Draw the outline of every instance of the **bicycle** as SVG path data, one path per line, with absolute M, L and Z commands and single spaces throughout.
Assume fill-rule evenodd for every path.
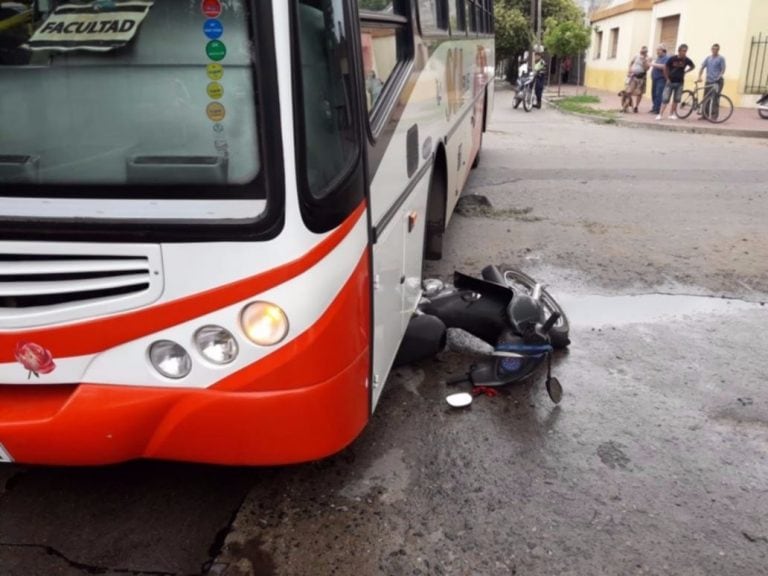
M 683 91 L 682 98 L 677 108 L 677 116 L 682 119 L 686 119 L 696 110 L 708 121 L 718 124 L 727 121 L 733 113 L 734 107 L 732 100 L 727 96 L 713 89 L 699 101 L 699 92 L 704 91 L 708 88 L 718 86 L 715 84 L 709 84 L 699 88 L 700 81 L 695 82 L 696 87 L 693 91 L 689 90 Z M 717 101 L 718 106 L 716 115 L 712 113 Z

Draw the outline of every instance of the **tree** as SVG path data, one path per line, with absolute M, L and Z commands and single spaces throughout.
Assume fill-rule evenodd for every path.
M 584 17 L 584 13 L 574 0 L 543 0 L 542 7 L 542 16 L 544 23 L 544 30 L 547 30 L 547 21 L 566 22 L 564 21 L 578 22 L 582 22 Z
M 544 45 L 549 52 L 558 58 L 558 96 L 560 92 L 562 73 L 562 58 L 569 55 L 576 54 L 581 54 L 589 48 L 591 41 L 591 28 L 580 21 L 567 20 L 563 21 L 558 21 L 551 17 L 546 24 L 546 31 L 544 34 Z
M 530 11 L 531 5 L 531 0 L 497 0 L 495 7 L 496 53 L 499 60 L 506 59 L 510 60 L 510 64 L 517 61 L 518 57 L 531 47 L 534 37 Z M 558 21 L 568 21 L 581 22 L 584 14 L 574 0 L 542 0 L 542 18 L 544 22 L 543 28 L 546 33 L 547 22 L 554 18 Z M 507 79 L 513 81 L 517 70 L 516 66 L 508 65 Z
M 510 58 L 518 56 L 527 50 L 531 45 L 532 41 L 531 26 L 528 18 L 516 8 L 511 8 L 499 2 L 495 9 L 495 35 L 496 41 L 495 48 L 498 58 Z
M 542 18 L 545 25 L 548 19 L 554 18 L 558 21 L 573 20 L 577 20 L 581 21 L 583 18 L 583 12 L 574 0 L 542 0 Z M 530 14 L 531 0 L 497 0 L 496 7 L 503 6 L 509 9 L 516 9 L 530 21 Z

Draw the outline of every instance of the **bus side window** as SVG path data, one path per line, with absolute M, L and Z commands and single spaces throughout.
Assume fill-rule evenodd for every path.
M 407 4 L 405 0 L 394 3 L 394 14 L 388 14 L 384 17 L 371 8 L 371 0 L 359 0 L 361 25 L 360 23 L 364 81 L 367 110 L 374 115 L 378 103 L 384 99 L 393 78 L 400 67 L 410 59 L 410 44 L 408 40 L 408 20 L 405 15 Z
M 400 51 L 398 47 L 398 40 L 399 32 L 397 28 L 367 27 L 363 24 L 361 28 L 361 42 L 363 55 L 364 73 L 367 108 L 370 113 L 379 100 L 384 87 L 398 64 Z

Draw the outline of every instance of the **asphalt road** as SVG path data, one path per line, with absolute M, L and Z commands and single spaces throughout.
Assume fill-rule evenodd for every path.
M 459 373 L 472 360 L 463 339 L 452 338 L 452 348 L 435 359 L 393 372 L 372 423 L 350 448 L 326 461 L 279 469 L 234 469 L 142 462 L 101 469 L 0 468 L 0 575 L 166 574 L 273 575 L 671 575 L 765 575 L 768 561 L 768 358 L 768 194 L 768 142 L 593 125 L 552 111 L 512 112 L 509 93 L 500 91 L 479 167 L 472 176 L 467 193 L 486 196 L 493 208 L 456 215 L 448 228 L 445 260 L 430 267 L 432 275 L 448 279 L 454 269 L 477 274 L 487 262 L 520 267 L 546 283 L 565 306 L 572 322 L 572 348 L 557 358 L 555 370 L 567 393 L 560 407 L 552 407 L 539 381 L 513 387 L 494 398 L 479 397 L 468 411 L 451 411 L 445 403 L 445 379 Z

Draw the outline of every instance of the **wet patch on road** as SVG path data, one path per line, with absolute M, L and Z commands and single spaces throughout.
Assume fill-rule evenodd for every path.
M 665 294 L 651 294 L 616 296 L 586 295 L 575 295 L 558 293 L 555 286 L 554 294 L 566 311 L 570 321 L 575 325 L 591 327 L 606 326 L 623 326 L 631 324 L 648 324 L 680 321 L 693 317 L 714 317 L 748 311 L 761 312 L 768 315 L 768 308 L 760 304 L 738 300 L 713 297 Z
M 619 442 L 609 441 L 599 445 L 597 449 L 597 453 L 602 463 L 612 469 L 620 468 L 625 470 L 631 461 L 624 451 L 627 447 Z

